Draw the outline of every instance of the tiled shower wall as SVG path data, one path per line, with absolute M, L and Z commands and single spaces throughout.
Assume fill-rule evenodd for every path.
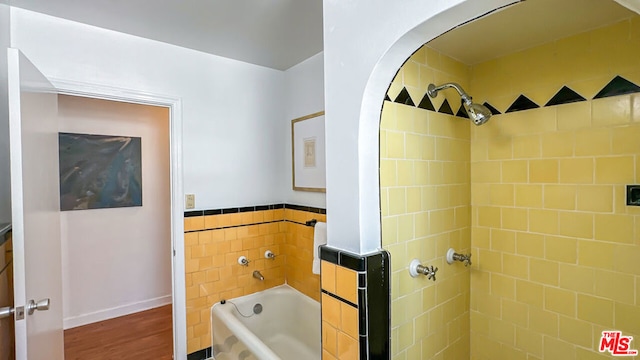
M 252 208 L 229 209 L 186 214 L 185 221 L 186 291 L 187 303 L 187 345 L 188 353 L 192 353 L 211 347 L 210 320 L 210 307 L 221 299 L 229 299 L 249 294 L 286 283 L 319 302 L 320 296 L 319 275 L 312 274 L 313 246 L 313 236 L 314 228 L 305 224 L 308 220 L 326 221 L 326 215 L 318 213 L 318 209 L 308 211 L 285 208 L 285 205 L 271 205 Z M 239 256 L 246 256 L 250 262 L 248 266 L 240 266 L 237 261 Z M 260 281 L 252 277 L 253 270 L 259 270 L 266 280 Z M 267 249 L 277 255 L 274 259 L 265 259 L 264 254 Z
M 640 17 L 622 22 L 467 68 L 426 47 L 409 58 L 390 87 L 381 117 L 381 185 L 383 246 L 392 253 L 392 346 L 394 359 L 434 358 L 440 359 L 608 359 L 596 350 L 602 331 L 615 329 L 640 340 L 640 208 L 625 206 L 625 184 L 640 183 L 640 93 L 620 94 L 640 90 L 640 81 Z M 447 90 L 448 106 L 441 106 L 436 97 L 431 105 L 423 99 L 428 82 L 458 81 L 477 101 L 490 104 L 497 115 L 480 128 L 448 114 L 458 114 L 459 99 L 453 90 Z M 465 237 L 433 238 L 424 229 L 442 230 L 458 224 L 456 209 L 471 206 L 472 263 L 470 281 L 464 268 L 445 265 L 442 257 L 450 244 L 465 251 L 470 239 L 464 227 L 458 231 Z M 410 278 L 405 270 L 412 256 L 441 268 L 436 283 Z M 464 180 L 464 167 L 448 174 L 438 161 L 466 161 L 454 153 L 467 151 L 471 162 L 470 179 Z M 467 185 L 471 187 L 471 200 L 451 202 Z M 456 283 L 443 284 L 452 268 L 458 271 Z M 453 299 L 468 299 L 469 285 L 471 290 L 470 303 L 456 305 Z M 464 133 L 462 122 L 471 130 L 470 139 Z M 439 137 L 458 140 L 446 145 Z M 455 207 L 444 216 L 438 215 L 441 210 Z M 446 182 L 438 183 L 442 176 L 449 177 Z M 470 308 L 470 325 L 465 316 Z M 457 156 L 447 160 L 437 156 Z M 463 319 L 458 325 L 450 320 Z
M 470 252 L 470 176 L 469 169 L 470 129 L 468 120 L 446 114 L 406 105 L 413 105 L 413 98 L 418 106 L 455 112 L 460 103 L 459 97 L 454 90 L 443 91 L 434 99 L 423 98 L 429 83 L 457 82 L 465 88 L 469 74 L 468 67 L 424 46 L 407 61 L 397 75 L 389 90 L 389 96 L 404 104 L 385 101 L 382 113 L 380 140 L 380 168 L 383 247 L 391 254 L 391 316 L 391 350 L 393 359 L 464 359 L 469 357 L 469 269 L 460 264 L 448 265 L 445 260 L 446 251 L 451 247 L 462 253 Z M 424 276 L 412 279 L 407 270 L 409 263 L 415 257 L 425 265 L 438 267 L 435 283 Z
M 503 113 L 515 98 L 522 94 L 542 107 L 498 115 L 482 126 L 472 128 L 471 151 L 472 206 L 473 210 L 472 253 L 476 261 L 471 272 L 471 359 L 609 359 L 597 349 L 602 330 L 617 329 L 640 340 L 640 208 L 625 205 L 625 184 L 640 183 L 640 93 L 593 99 L 613 78 L 619 76 L 636 84 L 640 84 L 640 16 L 631 20 L 575 36 L 474 66 L 471 75 L 471 94 L 490 103 Z M 586 100 L 555 106 L 544 106 L 564 85 Z M 634 88 L 620 81 L 618 87 Z M 634 340 L 635 349 L 640 347 L 638 340 Z

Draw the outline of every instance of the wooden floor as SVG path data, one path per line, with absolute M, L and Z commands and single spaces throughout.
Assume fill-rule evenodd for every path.
M 157 308 L 117 318 L 70 329 L 64 331 L 65 353 L 66 360 L 141 359 L 172 359 L 173 350 L 172 319 L 172 309 L 171 305 Z

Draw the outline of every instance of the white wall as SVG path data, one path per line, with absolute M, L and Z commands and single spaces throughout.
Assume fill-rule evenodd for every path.
M 11 215 L 9 163 L 9 141 L 8 118 L 7 81 L 7 56 L 6 49 L 10 43 L 10 15 L 9 7 L 5 1 L 0 1 L 0 98 L 0 223 L 4 223 L 11 222 Z
M 58 114 L 61 132 L 132 136 L 142 138 L 142 173 L 143 207 L 65 211 L 60 213 L 62 238 L 64 318 L 66 328 L 82 325 L 166 304 L 171 303 L 171 251 L 169 125 L 169 109 L 165 108 L 68 96 L 59 96 Z
M 324 57 L 322 52 L 298 64 L 285 71 L 285 95 L 284 99 L 285 113 L 284 124 L 282 130 L 286 140 L 286 146 L 283 157 L 285 159 L 283 172 L 285 181 L 283 181 L 284 187 L 282 191 L 286 203 L 302 205 L 322 208 L 326 208 L 326 198 L 325 193 L 298 191 L 292 190 L 291 131 L 291 120 L 324 110 Z
M 48 77 L 167 95 L 181 98 L 183 107 L 183 152 L 184 192 L 196 194 L 196 209 L 219 208 L 282 202 L 284 196 L 281 185 L 285 159 L 281 155 L 284 151 L 286 137 L 279 125 L 285 116 L 283 108 L 284 72 L 207 54 L 171 45 L 61 19 L 17 8 L 11 8 L 11 44 L 18 48 Z
M 453 27 L 513 1 L 509 0 L 436 0 L 426 3 L 421 0 L 408 0 L 401 3 L 384 0 L 364 0 L 344 1 L 324 0 L 324 53 L 327 160 L 327 187 L 328 245 L 358 253 L 369 253 L 380 247 L 379 155 L 379 121 L 381 108 L 386 89 L 400 66 L 419 46 Z

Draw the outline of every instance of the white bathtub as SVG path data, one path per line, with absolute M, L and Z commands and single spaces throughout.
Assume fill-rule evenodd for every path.
M 264 291 L 233 299 L 227 300 L 225 304 L 217 303 L 212 307 L 211 316 L 213 355 L 215 360 L 248 360 L 252 359 L 265 360 L 306 360 L 321 359 L 321 345 L 320 304 L 287 285 L 282 285 Z M 262 304 L 262 313 L 254 314 L 253 309 L 256 304 Z M 245 319 L 241 314 L 252 315 Z

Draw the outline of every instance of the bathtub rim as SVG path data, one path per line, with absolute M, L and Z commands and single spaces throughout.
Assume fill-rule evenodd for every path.
M 213 316 L 214 312 L 229 328 L 233 334 L 240 332 L 247 337 L 245 342 L 238 338 L 254 355 L 260 359 L 281 359 L 278 355 L 251 331 L 232 313 L 235 308 L 231 306 L 227 307 L 218 306 L 227 304 L 221 304 L 219 300 L 212 306 L 210 311 L 211 331 L 211 336 L 213 339 Z M 286 283 L 254 293 L 226 300 L 225 301 L 249 300 L 269 291 L 279 290 L 292 291 L 300 295 L 307 301 L 311 301 L 319 306 L 320 302 L 313 299 Z M 212 353 L 212 359 L 215 359 L 215 355 Z M 268 355 L 264 358 L 262 355 Z

